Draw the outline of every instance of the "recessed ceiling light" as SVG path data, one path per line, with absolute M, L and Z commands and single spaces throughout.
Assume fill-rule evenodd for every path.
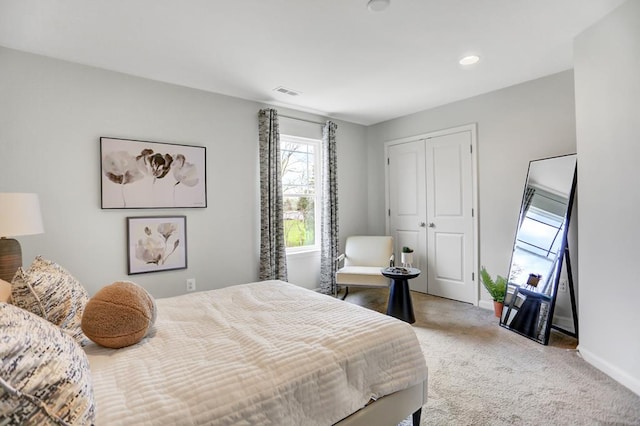
M 367 7 L 370 12 L 379 12 L 384 10 L 387 9 L 390 4 L 390 0 L 369 0 L 367 4 Z
M 470 55 L 464 57 L 459 60 L 459 64 L 462 65 L 472 65 L 477 63 L 480 59 L 480 57 L 476 55 Z

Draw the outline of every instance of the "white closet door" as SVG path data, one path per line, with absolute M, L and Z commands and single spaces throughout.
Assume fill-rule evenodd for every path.
M 426 248 L 426 229 L 425 225 L 426 215 L 425 162 L 425 144 L 423 139 L 389 146 L 388 151 L 388 184 L 389 192 L 388 196 L 389 204 L 389 231 L 394 240 L 394 250 L 396 257 L 396 265 L 400 265 L 400 253 L 403 246 L 411 247 L 414 251 L 414 257 L 413 267 L 426 271 L 427 267 Z M 409 280 L 411 290 L 427 293 L 427 276 L 425 272 L 416 278 Z
M 477 294 L 477 286 L 472 277 L 474 270 L 473 264 L 474 252 L 473 205 L 471 147 L 471 132 L 465 131 L 426 139 L 426 177 L 427 187 L 426 194 L 428 257 L 428 293 L 434 295 L 476 304 Z

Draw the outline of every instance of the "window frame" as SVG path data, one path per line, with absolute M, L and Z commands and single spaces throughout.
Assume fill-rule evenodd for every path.
M 320 251 L 321 249 L 320 235 L 321 229 L 321 204 L 322 196 L 321 192 L 322 178 L 322 140 L 285 134 L 280 134 L 280 140 L 281 160 L 282 158 L 283 145 L 286 143 L 293 143 L 310 145 L 314 147 L 314 197 L 314 244 L 310 245 L 291 247 L 286 247 L 286 251 L 287 255 Z M 308 194 L 295 195 L 285 194 L 284 189 L 284 182 L 283 185 L 283 214 L 284 212 L 284 201 L 286 196 L 300 196 Z

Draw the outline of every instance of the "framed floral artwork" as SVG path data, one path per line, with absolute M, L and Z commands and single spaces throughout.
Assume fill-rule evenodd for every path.
M 101 170 L 101 208 L 106 209 L 158 208 L 203 208 L 207 206 L 206 182 L 206 147 L 103 137 L 100 137 Z
M 127 217 L 127 234 L 128 274 L 130 275 L 153 272 L 182 269 L 187 269 L 187 249 L 186 216 L 150 216 L 146 217 Z

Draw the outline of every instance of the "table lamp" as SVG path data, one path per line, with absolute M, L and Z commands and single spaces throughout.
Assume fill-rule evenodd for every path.
M 21 247 L 17 240 L 8 237 L 13 237 L 17 236 L 39 234 L 44 232 L 38 195 L 31 193 L 0 193 L 0 279 L 10 282 L 18 268 L 22 266 L 22 258 Z

